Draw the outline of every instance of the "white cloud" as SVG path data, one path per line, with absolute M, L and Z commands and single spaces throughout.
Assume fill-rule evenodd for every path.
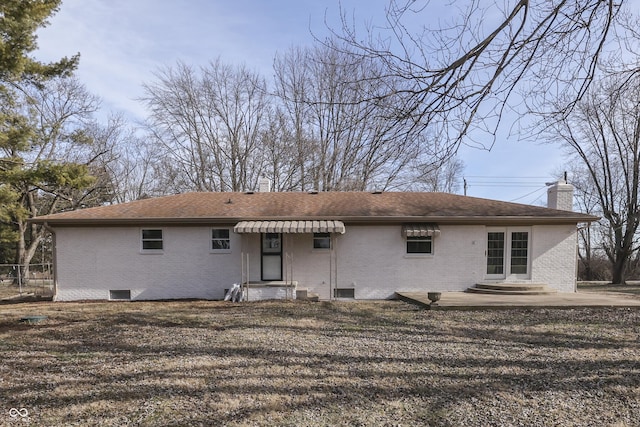
M 337 30 L 340 25 L 338 8 L 340 4 L 348 18 L 359 24 L 366 22 L 379 26 L 384 25 L 384 10 L 389 0 L 92 0 L 64 0 L 60 10 L 50 21 L 50 26 L 39 32 L 39 50 L 34 54 L 38 59 L 51 61 L 80 52 L 82 57 L 77 75 L 91 92 L 101 97 L 105 115 L 111 110 L 125 113 L 133 120 L 142 120 L 146 113 L 143 105 L 135 100 L 143 95 L 142 83 L 154 81 L 153 71 L 162 66 L 174 65 L 178 60 L 195 66 L 204 65 L 219 56 L 224 63 L 244 64 L 270 78 L 273 59 L 277 51 L 284 51 L 292 46 L 311 44 L 313 40 L 310 30 L 319 37 L 326 35 L 325 19 Z M 535 148 L 531 144 L 498 142 L 491 153 L 463 148 L 461 152 L 469 175 L 546 175 L 561 162 L 558 150 Z M 478 195 L 474 191 L 473 196 L 510 199 L 523 194 L 523 189 L 514 194 L 500 190 L 500 194 L 488 188 Z M 423 14 L 410 18 L 415 25 L 420 26 Z M 448 12 L 444 11 L 438 18 L 445 19 Z
M 142 95 L 142 83 L 153 80 L 152 72 L 161 66 L 172 65 L 179 60 L 191 65 L 204 65 L 219 56 L 224 62 L 238 64 L 243 63 L 267 77 L 271 76 L 271 67 L 275 53 L 295 45 L 311 43 L 313 39 L 309 31 L 310 26 L 318 33 L 324 32 L 325 11 L 331 10 L 333 19 L 337 19 L 338 1 L 283 0 L 267 2 L 252 0 L 221 1 L 194 0 L 188 1 L 154 0 L 65 0 L 58 13 L 50 21 L 50 26 L 39 32 L 39 49 L 35 56 L 43 60 L 54 60 L 80 52 L 81 58 L 78 75 L 92 92 L 102 97 L 107 109 L 123 110 L 137 119 L 144 117 L 144 109 L 134 100 Z M 385 1 L 377 0 L 378 8 L 374 9 L 369 1 L 358 0 L 367 6 L 367 14 L 374 10 L 383 11 Z M 358 1 L 351 0 L 351 5 L 354 9 Z

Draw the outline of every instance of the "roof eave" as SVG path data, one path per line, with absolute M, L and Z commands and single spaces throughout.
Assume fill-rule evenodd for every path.
M 159 217 L 129 218 L 57 218 L 37 217 L 29 220 L 33 223 L 46 224 L 50 226 L 90 226 L 94 225 L 113 226 L 163 224 L 170 225 L 232 224 L 248 220 L 256 221 L 283 220 L 337 220 L 352 224 L 363 223 L 390 223 L 413 222 L 432 222 L 442 224 L 464 225 L 493 224 L 530 224 L 534 225 L 555 224 L 569 224 L 588 223 L 598 221 L 600 217 L 582 214 L 557 217 L 529 216 L 337 216 L 287 217 L 283 216 L 275 217 L 236 217 L 178 218 L 174 217 L 166 218 Z

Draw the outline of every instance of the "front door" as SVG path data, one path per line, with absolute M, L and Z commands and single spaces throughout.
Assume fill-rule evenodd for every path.
M 499 280 L 508 278 L 513 279 L 530 279 L 530 252 L 529 248 L 530 236 L 530 228 L 516 227 L 518 228 L 496 228 L 488 229 L 487 236 L 487 247 L 486 256 L 487 262 L 486 279 L 490 279 Z
M 266 281 L 278 281 L 282 280 L 282 235 L 279 233 L 263 233 L 261 237 L 261 280 Z

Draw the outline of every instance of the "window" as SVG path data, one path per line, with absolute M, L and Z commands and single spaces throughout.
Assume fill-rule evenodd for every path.
M 355 289 L 353 288 L 335 288 L 334 291 L 334 297 L 337 298 L 355 298 Z
M 265 253 L 279 254 L 282 253 L 281 244 L 282 239 L 281 234 L 277 233 L 264 233 L 262 236 L 262 252 Z
M 331 247 L 331 240 L 330 233 L 314 233 L 313 238 L 313 248 L 316 249 L 330 249 Z
M 430 236 L 419 236 L 415 237 L 409 236 L 405 239 L 407 239 L 407 246 L 406 250 L 408 254 L 433 254 L 432 237 Z
M 231 248 L 230 241 L 230 233 L 229 229 L 211 229 L 211 250 L 215 252 L 230 252 Z
M 510 270 L 511 274 L 527 274 L 528 256 L 528 232 L 513 232 L 511 235 L 511 268 Z
M 504 274 L 505 232 L 488 232 L 487 249 L 487 274 L 494 275 L 500 275 Z
M 110 290 L 109 293 L 109 299 L 112 300 L 131 300 L 131 291 L 129 290 Z
M 163 249 L 163 230 L 159 229 L 142 229 L 142 250 L 153 250 L 158 251 Z

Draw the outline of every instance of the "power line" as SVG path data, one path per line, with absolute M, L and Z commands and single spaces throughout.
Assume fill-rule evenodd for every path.
M 473 176 L 465 176 L 464 179 L 465 184 L 469 187 L 523 187 L 535 188 L 537 189 L 545 185 L 551 178 L 548 176 L 484 176 L 477 175 Z
M 537 188 L 545 184 L 541 183 L 519 183 L 515 182 L 509 183 L 480 183 L 468 182 L 469 187 L 533 187 Z
M 531 192 L 517 198 L 510 200 L 510 202 L 515 202 L 531 195 L 537 193 L 537 192 L 546 188 L 546 186 L 538 188 L 537 189 Z M 538 199 L 540 197 L 537 197 L 534 201 Z
M 525 194 L 509 201 L 511 202 L 517 202 L 537 194 L 548 188 L 547 182 L 557 180 L 557 177 L 551 177 L 550 175 L 542 176 L 517 176 L 495 175 L 472 175 L 464 177 L 465 191 L 466 195 L 469 188 L 519 188 L 524 190 L 533 189 Z M 543 196 L 539 193 L 530 204 L 536 203 Z
M 467 174 L 466 178 L 477 178 L 498 179 L 548 179 L 551 177 L 547 176 L 468 176 Z

